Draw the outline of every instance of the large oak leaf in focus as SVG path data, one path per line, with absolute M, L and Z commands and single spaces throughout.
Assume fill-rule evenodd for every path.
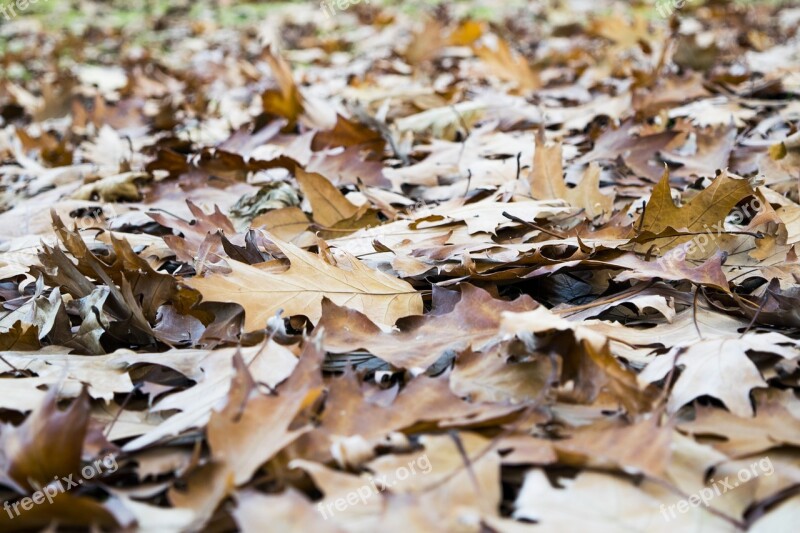
M 354 258 L 350 257 L 351 271 L 327 263 L 319 256 L 305 251 L 291 244 L 275 242 L 292 264 L 286 272 L 272 273 L 235 261 L 228 261 L 232 271 L 229 275 L 213 274 L 204 278 L 185 279 L 186 284 L 200 292 L 205 300 L 240 304 L 245 310 L 245 331 L 252 331 L 263 328 L 269 318 L 282 309 L 285 316 L 304 315 L 315 324 L 321 316 L 323 298 L 327 298 L 339 305 L 348 306 L 363 312 L 372 319 L 383 324 L 392 324 L 402 317 L 422 314 L 422 299 L 420 294 L 407 282 L 370 269 Z

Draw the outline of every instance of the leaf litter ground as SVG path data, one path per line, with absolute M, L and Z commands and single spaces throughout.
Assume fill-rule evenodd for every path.
M 115 2 L 48 2 L 0 20 L 0 479 L 2 530 L 95 529 L 134 531 L 563 531 L 793 531 L 800 517 L 800 267 L 796 247 L 800 240 L 800 9 L 781 2 L 493 2 L 477 0 L 447 4 L 308 3 L 152 2 L 146 12 Z

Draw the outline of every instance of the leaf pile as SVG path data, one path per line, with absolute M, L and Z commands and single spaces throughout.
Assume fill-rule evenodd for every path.
M 329 17 L 315 4 L 181 3 L 132 16 L 115 2 L 79 2 L 84 13 L 68 17 L 69 2 L 0 25 L 0 498 L 20 502 L 60 477 L 74 476 L 81 484 L 21 513 L 0 512 L 1 530 L 88 529 L 139 531 L 633 531 L 793 531 L 800 515 L 800 132 L 800 9 L 775 2 L 687 2 L 664 20 L 650 2 L 472 2 L 437 5 L 358 3 Z M 693 497 L 766 461 L 774 468 L 697 505 Z M 87 476 L 103 457 L 114 457 L 114 466 Z M 400 477 L 412 464 L 431 467 Z

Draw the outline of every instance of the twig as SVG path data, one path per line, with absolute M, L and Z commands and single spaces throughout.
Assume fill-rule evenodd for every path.
M 511 220 L 545 233 L 546 233 L 560 239 L 565 239 L 569 237 L 567 235 L 559 232 L 551 231 L 530 222 L 523 220 L 504 211 L 502 214 L 505 217 Z

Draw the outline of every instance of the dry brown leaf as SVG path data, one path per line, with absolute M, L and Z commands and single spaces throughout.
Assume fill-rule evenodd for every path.
M 608 462 L 628 473 L 643 473 L 654 478 L 662 478 L 671 457 L 671 437 L 674 430 L 669 426 L 659 426 L 658 415 L 646 415 L 640 420 L 630 425 L 620 420 L 610 420 L 578 428 L 566 439 L 555 442 L 554 447 L 561 454 L 566 455 L 565 462 L 569 462 L 575 455 L 588 465 L 600 468 L 608 467 Z
M 315 324 L 321 318 L 323 297 L 335 303 L 349 306 L 365 313 L 371 318 L 383 324 L 392 324 L 403 317 L 422 313 L 422 301 L 420 295 L 407 282 L 370 269 L 353 257 L 349 262 L 353 269 L 349 271 L 326 263 L 321 257 L 302 250 L 291 244 L 276 241 L 276 245 L 290 261 L 291 265 L 287 271 L 279 274 L 268 273 L 257 268 L 234 261 L 228 262 L 232 272 L 228 275 L 213 274 L 204 278 L 185 279 L 186 284 L 200 292 L 205 300 L 238 303 L 245 309 L 245 331 L 252 331 L 263 328 L 269 319 L 282 310 L 285 316 L 304 315 Z
M 514 517 L 518 519 L 535 520 L 552 531 L 573 527 L 585 528 L 589 530 L 609 533 L 622 530 L 668 532 L 683 528 L 707 528 L 716 531 L 734 533 L 738 528 L 719 517 L 699 508 L 691 507 L 685 513 L 676 513 L 673 519 L 668 512 L 666 521 L 661 511 L 679 500 L 674 494 L 661 487 L 648 484 L 638 487 L 628 480 L 592 472 L 585 472 L 570 480 L 562 479 L 559 486 L 553 486 L 541 470 L 532 470 L 527 473 L 521 490 L 515 502 Z M 576 512 L 575 505 L 578 501 L 583 502 L 580 511 Z
M 300 115 L 303 111 L 305 102 L 296 85 L 289 64 L 279 55 L 275 54 L 270 50 L 265 50 L 264 55 L 272 70 L 278 85 L 278 89 L 272 89 L 265 91 L 262 95 L 262 106 L 265 112 L 288 120 L 287 124 L 282 130 L 286 132 L 293 130 Z
M 0 530 L 209 531 L 243 530 L 402 531 L 795 531 L 800 477 L 800 259 L 800 101 L 799 11 L 785 2 L 487 2 L 480 0 L 405 8 L 392 2 L 326 1 L 322 3 L 178 2 L 152 12 L 125 6 L 138 23 L 119 25 L 121 2 L 80 1 L 81 10 L 7 8 L 0 61 L 0 491 L 8 506 L 0 514 Z M 80 475 L 81 484 L 41 505 L 36 489 L 55 475 Z M 120 469 L 82 480 L 90 460 L 112 451 Z
M 324 176 L 316 173 L 308 173 L 298 168 L 295 176 L 305 196 L 311 205 L 314 220 L 326 227 L 332 227 L 343 220 L 353 217 L 358 211 L 358 207 L 349 202 Z
M 255 229 L 262 229 L 282 240 L 286 242 L 292 242 L 301 235 L 309 228 L 310 222 L 307 215 L 298 207 L 287 207 L 270 211 L 253 219 L 251 227 Z
M 669 229 L 686 231 L 699 234 L 707 232 L 717 223 L 723 220 L 740 201 L 754 193 L 747 180 L 732 178 L 725 172 L 715 178 L 711 184 L 684 206 L 678 208 L 673 202 L 669 184 L 669 174 L 666 169 L 661 179 L 654 189 L 643 214 L 634 226 L 640 231 L 658 234 Z M 668 237 L 647 243 L 647 247 L 655 243 L 662 250 L 668 250 L 691 239 L 691 236 L 672 238 Z
M 17 427 L 4 427 L 2 433 L 2 472 L 5 480 L 14 482 L 17 487 L 30 492 L 37 486 L 44 486 L 50 483 L 55 476 L 77 475 L 80 468 L 82 451 L 89 418 L 89 407 L 87 394 L 83 394 L 73 402 L 66 411 L 59 411 L 57 404 L 57 395 L 55 387 L 48 395 L 43 404 L 28 417 L 23 424 Z
M 560 143 L 549 144 L 545 142 L 542 131 L 540 130 L 534 156 L 533 169 L 529 177 L 529 182 L 532 196 L 537 199 L 561 199 L 576 207 L 582 208 L 591 220 L 600 215 L 609 216 L 613 210 L 614 197 L 602 194 L 599 187 L 601 169 L 596 163 L 592 163 L 587 167 L 579 184 L 574 188 L 568 188 L 564 179 L 562 161 L 562 147 Z
M 498 38 L 494 45 L 487 45 L 473 46 L 474 53 L 488 66 L 492 73 L 503 81 L 510 82 L 517 86 L 522 93 L 541 88 L 541 81 L 538 74 L 532 69 L 524 57 L 512 51 L 508 43 L 504 40 Z
M 222 411 L 212 413 L 207 426 L 208 440 L 213 460 L 224 465 L 236 486 L 240 486 L 249 480 L 259 467 L 310 428 L 303 427 L 290 429 L 295 417 L 304 406 L 313 401 L 309 399 L 321 393 L 321 381 L 319 367 L 323 355 L 312 339 L 308 344 L 291 376 L 272 394 L 266 395 L 256 390 L 257 385 L 249 374 L 241 357 L 233 358 L 237 373 L 232 381 L 228 402 Z
M 756 407 L 755 418 L 744 418 L 710 406 L 697 406 L 694 420 L 679 424 L 680 429 L 697 436 L 715 436 L 724 437 L 724 441 L 711 441 L 715 448 L 733 457 L 739 457 L 762 452 L 784 444 L 798 446 L 800 439 L 800 418 L 798 418 L 798 399 L 788 391 L 760 390 L 754 392 Z
M 301 529 L 307 531 L 311 530 L 321 533 L 335 533 L 343 531 L 326 520 L 316 507 L 296 490 L 290 488 L 284 493 L 278 495 L 270 494 L 264 494 L 251 490 L 245 490 L 237 493 L 235 497 L 237 504 L 233 513 L 238 529 L 244 533 L 257 533 L 263 531 L 266 523 L 271 528 L 283 530 Z
M 648 383 L 663 379 L 676 367 L 683 368 L 671 392 L 669 403 L 670 410 L 675 411 L 699 396 L 708 395 L 718 399 L 734 414 L 741 417 L 751 417 L 754 413 L 750 398 L 750 389 L 768 386 L 757 367 L 747 356 L 747 352 L 764 352 L 787 358 L 797 357 L 798 351 L 788 346 L 796 346 L 797 342 L 778 333 L 773 332 L 764 334 L 748 333 L 738 338 L 720 338 L 704 340 L 685 346 L 675 346 L 667 353 L 656 358 L 639 376 L 641 382 Z
M 531 298 L 523 297 L 511 302 L 494 299 L 487 292 L 466 284 L 461 287 L 461 297 L 456 305 L 431 316 L 410 318 L 399 324 L 399 328 L 388 333 L 383 332 L 367 315 L 355 310 L 338 307 L 333 300 L 323 303 L 323 313 L 320 325 L 324 330 L 323 344 L 326 350 L 335 353 L 343 353 L 360 348 L 367 350 L 398 368 L 426 368 L 432 364 L 447 350 L 462 350 L 469 347 L 477 349 L 497 335 L 500 322 L 500 313 L 506 311 L 520 312 L 537 306 Z

